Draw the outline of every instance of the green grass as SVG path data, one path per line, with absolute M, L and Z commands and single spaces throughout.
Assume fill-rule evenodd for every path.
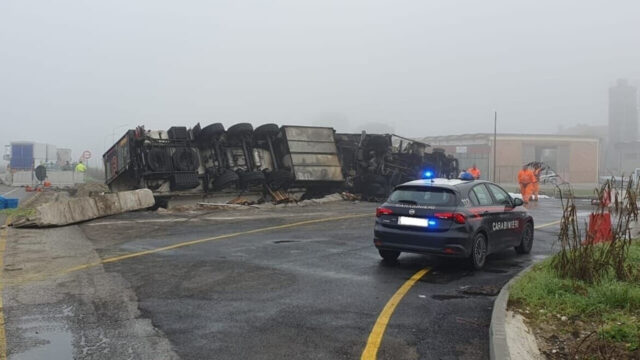
M 0 210 L 0 214 L 10 217 L 30 216 L 35 215 L 35 209 L 31 208 L 15 208 L 13 209 L 4 209 Z
M 551 259 L 547 259 L 522 277 L 512 286 L 510 293 L 510 303 L 516 307 L 529 309 L 532 320 L 537 321 L 556 320 L 555 314 L 566 316 L 571 320 L 593 325 L 603 339 L 626 344 L 628 350 L 632 351 L 640 348 L 640 280 L 624 282 L 616 280 L 613 276 L 608 276 L 596 284 L 591 284 L 557 277 L 551 265 Z M 627 263 L 636 268 L 640 267 L 640 244 L 637 240 L 631 246 Z

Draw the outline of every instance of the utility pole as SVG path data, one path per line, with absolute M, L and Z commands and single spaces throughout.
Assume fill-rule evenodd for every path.
M 494 111 L 494 129 L 493 150 L 493 182 L 496 182 L 496 171 L 497 163 L 496 165 L 497 145 L 497 111 Z

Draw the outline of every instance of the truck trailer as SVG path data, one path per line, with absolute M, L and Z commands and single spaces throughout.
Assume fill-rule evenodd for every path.
M 438 149 L 430 149 L 429 145 L 396 135 L 382 134 L 336 134 L 334 128 L 324 127 L 266 124 L 255 128 L 249 123 L 236 124 L 226 129 L 219 122 L 203 127 L 198 124 L 191 128 L 174 126 L 168 130 L 148 130 L 141 126 L 128 131 L 103 154 L 106 182 L 112 191 L 119 191 L 148 188 L 158 196 L 168 196 L 180 194 L 205 194 L 231 190 L 277 191 L 295 188 L 314 194 L 343 190 L 365 194 L 370 198 L 383 198 L 396 184 L 422 176 L 423 169 L 428 168 L 441 177 L 457 177 L 457 160 Z

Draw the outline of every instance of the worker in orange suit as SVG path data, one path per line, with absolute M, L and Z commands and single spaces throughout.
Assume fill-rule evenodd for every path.
M 531 191 L 532 183 L 534 182 L 534 178 L 533 171 L 531 171 L 527 165 L 524 165 L 517 175 L 519 186 L 520 184 L 520 191 L 522 195 L 522 199 L 525 204 L 528 204 L 531 196 Z
M 479 179 L 481 174 L 480 170 L 478 169 L 475 163 L 474 163 L 472 167 L 466 171 L 472 175 L 475 180 Z
M 539 197 L 539 187 L 540 175 L 542 170 L 542 166 L 540 164 L 536 164 L 534 167 L 533 171 L 534 181 L 532 184 L 532 191 L 533 199 L 531 200 L 538 201 Z

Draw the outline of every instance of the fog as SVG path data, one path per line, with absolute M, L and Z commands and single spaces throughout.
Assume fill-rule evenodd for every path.
M 493 131 L 493 110 L 499 111 L 499 132 L 554 133 L 560 125 L 607 123 L 607 90 L 619 78 L 640 79 L 640 1 L 625 1 L 330 1 L 120 1 L 40 1 L 6 0 L 0 1 L 0 145 L 16 140 L 45 142 L 73 149 L 76 157 L 87 148 L 99 157 L 111 140 L 138 123 L 153 128 L 223 122 L 227 126 L 237 122 L 329 125 L 341 131 L 391 129 L 400 134 L 413 137 Z

